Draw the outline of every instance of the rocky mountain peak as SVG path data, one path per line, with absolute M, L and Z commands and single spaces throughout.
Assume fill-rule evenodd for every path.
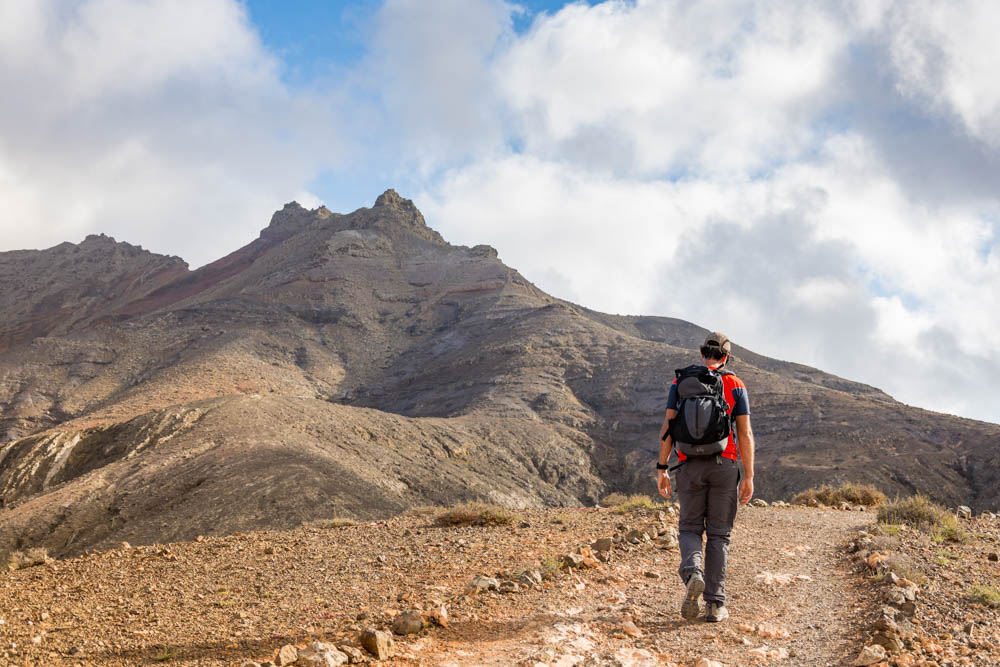
M 390 188 L 377 198 L 375 203 L 371 210 L 377 217 L 377 221 L 381 221 L 388 217 L 391 221 L 401 225 L 424 239 L 440 243 L 446 243 L 440 234 L 427 226 L 425 219 L 412 200 L 401 197 L 394 189 Z
M 260 237 L 273 241 L 283 241 L 309 226 L 317 218 L 317 212 L 308 210 L 295 201 L 284 204 L 282 209 L 274 213 L 268 226 L 260 232 Z

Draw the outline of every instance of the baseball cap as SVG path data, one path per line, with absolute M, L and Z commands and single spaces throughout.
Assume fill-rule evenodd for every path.
M 703 345 L 703 346 L 720 348 L 724 354 L 730 354 L 731 350 L 731 344 L 727 336 L 720 332 L 713 332 L 708 334 Z

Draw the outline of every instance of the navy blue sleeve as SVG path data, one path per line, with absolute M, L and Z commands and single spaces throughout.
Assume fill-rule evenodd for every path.
M 745 386 L 735 386 L 732 391 L 733 403 L 731 413 L 731 417 L 750 415 L 750 407 L 747 389 Z
M 677 396 L 677 386 L 675 381 L 671 386 L 668 393 L 667 406 L 667 410 L 676 410 L 678 401 Z

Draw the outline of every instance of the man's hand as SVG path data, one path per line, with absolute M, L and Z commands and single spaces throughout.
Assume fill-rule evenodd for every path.
M 746 505 L 752 498 L 754 490 L 754 486 L 752 478 L 744 478 L 741 482 L 739 492 L 739 501 L 741 505 Z
M 667 470 L 658 470 L 658 480 L 657 484 L 659 492 L 662 496 L 668 499 L 671 497 L 672 491 Z

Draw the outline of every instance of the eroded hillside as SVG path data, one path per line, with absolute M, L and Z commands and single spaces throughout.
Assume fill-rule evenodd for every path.
M 0 252 L 5 329 L 0 330 L 0 527 L 6 550 L 41 544 L 62 555 L 125 539 L 138 543 L 272 527 L 283 528 L 336 511 L 360 518 L 386 517 L 415 505 L 481 498 L 517 507 L 591 504 L 610 491 L 653 491 L 652 461 L 672 370 L 690 362 L 705 331 L 680 319 L 606 316 L 550 297 L 500 260 L 493 248 L 452 246 L 427 226 L 416 206 L 389 190 L 373 206 L 344 215 L 287 204 L 252 243 L 194 272 L 181 262 L 101 237 L 40 251 Z M 1000 505 L 1000 426 L 936 414 L 899 404 L 875 388 L 738 348 L 732 367 L 749 385 L 758 444 L 758 495 L 776 499 L 816 484 L 849 480 L 874 484 L 890 495 L 922 491 L 950 506 L 968 504 L 979 510 Z

